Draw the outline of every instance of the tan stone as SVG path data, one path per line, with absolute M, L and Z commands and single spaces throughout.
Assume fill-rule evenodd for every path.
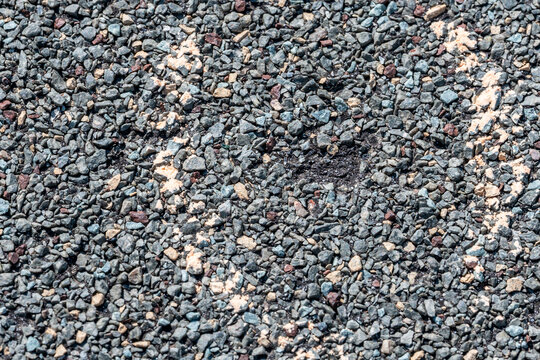
M 133 346 L 140 348 L 148 348 L 150 344 L 150 342 L 148 341 L 138 341 L 133 343 Z
M 234 189 L 239 198 L 243 200 L 248 200 L 249 198 L 248 192 L 244 184 L 240 183 L 236 183 L 234 186 Z
M 348 266 L 350 270 L 350 271 L 354 273 L 359 271 L 363 269 L 362 268 L 361 257 L 357 255 L 350 259 Z
M 476 359 L 478 354 L 478 350 L 475 349 L 471 349 L 464 357 L 463 359 L 466 360 L 474 360 Z
M 64 356 L 67 352 L 67 349 L 62 344 L 57 347 L 55 352 L 54 357 L 57 358 Z
M 430 8 L 426 13 L 424 17 L 425 21 L 429 21 L 441 15 L 445 12 L 447 8 L 446 4 L 440 4 L 442 5 L 437 5 Z
M 509 293 L 519 291 L 521 291 L 523 286 L 523 279 L 520 277 L 513 277 L 515 278 L 508 279 L 507 282 L 506 287 L 506 291 Z
M 237 239 L 237 243 L 242 246 L 250 250 L 252 250 L 256 248 L 257 244 L 255 240 L 254 239 L 247 236 L 242 236 Z
M 226 88 L 220 87 L 218 88 L 216 88 L 213 94 L 214 97 L 219 98 L 227 98 L 231 96 L 231 90 Z
M 164 250 L 164 253 L 170 260 L 175 261 L 178 259 L 179 255 L 178 251 L 175 249 L 171 247 L 168 247 L 168 248 Z
M 233 37 L 233 42 L 238 43 L 240 42 L 248 36 L 249 32 L 249 30 L 245 30 Z
M 108 184 L 108 188 L 107 186 L 108 191 L 111 191 L 116 190 L 121 180 L 121 174 L 118 174 L 109 179 Z
M 120 334 L 124 334 L 127 330 L 127 328 L 124 324 L 120 323 L 119 323 L 118 327 L 118 331 Z
M 78 330 L 76 334 L 75 340 L 78 344 L 82 344 L 86 339 L 87 335 L 85 332 Z
M 104 294 L 98 292 L 92 296 L 91 303 L 91 304 L 95 306 L 99 306 L 103 305 L 105 298 Z
M 411 360 L 418 360 L 423 359 L 425 354 L 423 350 L 421 350 L 416 352 L 412 355 Z

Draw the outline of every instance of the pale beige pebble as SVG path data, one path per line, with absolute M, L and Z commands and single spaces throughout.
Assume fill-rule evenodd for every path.
M 358 98 L 352 97 L 347 100 L 347 102 L 348 106 L 353 107 L 358 107 L 360 104 L 360 99 Z
M 412 242 L 408 242 L 404 248 L 404 251 L 408 253 L 409 253 L 415 250 L 415 247 L 413 243 Z
M 463 53 L 475 48 L 477 41 L 469 37 L 470 33 L 466 30 L 461 27 L 455 28 L 452 23 L 451 29 L 452 28 L 449 32 L 448 37 L 450 40 L 444 43 L 444 45 L 448 52 L 452 52 L 456 49 Z
M 424 17 L 425 21 L 429 21 L 441 15 L 445 12 L 447 8 L 446 4 L 441 4 L 432 7 L 427 11 Z
M 25 110 L 22 110 L 18 116 L 17 121 L 17 125 L 19 126 L 23 126 L 25 124 L 26 116 L 27 114 Z
M 43 291 L 41 295 L 44 297 L 48 297 L 51 296 L 55 294 L 55 289 L 46 289 L 44 290 Z
M 443 21 L 436 21 L 431 24 L 430 27 L 435 34 L 438 39 L 442 37 L 443 35 L 444 27 L 445 29 L 446 25 Z
M 470 273 L 467 274 L 460 278 L 460 282 L 462 283 L 469 284 L 473 282 L 474 280 L 474 275 Z
M 213 94 L 214 97 L 219 98 L 227 98 L 231 96 L 232 94 L 231 90 L 226 88 L 221 87 L 217 87 L 219 88 L 216 88 Z
M 249 200 L 249 197 L 248 192 L 245 185 L 244 184 L 239 182 L 234 185 L 234 188 L 235 192 L 240 199 L 245 200 Z
M 216 295 L 223 293 L 224 287 L 224 286 L 223 282 L 219 281 L 211 281 L 209 287 L 213 294 Z
M 245 311 L 248 309 L 248 304 L 249 296 L 247 295 L 242 295 L 236 294 L 230 299 L 229 303 L 235 313 L 237 313 Z
M 87 336 L 88 335 L 84 332 L 80 330 L 78 330 L 76 334 L 75 340 L 78 344 L 82 344 L 85 340 Z
M 193 274 L 203 274 L 203 266 L 201 258 L 204 254 L 203 252 L 196 248 L 192 246 L 187 246 L 186 249 L 189 252 L 186 256 L 186 270 L 190 271 Z
M 127 328 L 123 323 L 119 323 L 118 327 L 118 331 L 120 334 L 124 334 L 127 330 Z
M 107 239 L 111 239 L 115 237 L 115 236 L 122 231 L 120 230 L 122 229 L 114 227 L 116 228 L 108 229 L 105 234 L 105 235 Z
M 424 358 L 425 352 L 422 350 L 416 352 L 411 356 L 411 360 L 419 360 Z
M 148 348 L 150 344 L 150 342 L 148 341 L 136 341 L 138 342 L 134 342 L 133 345 L 134 346 L 138 348 Z
M 120 16 L 120 20 L 121 20 L 123 25 L 130 25 L 134 24 L 134 20 L 133 19 L 130 15 L 126 14 L 121 14 Z
M 502 27 L 493 25 L 491 26 L 490 27 L 490 31 L 492 35 L 496 35 L 500 34 L 501 30 L 501 28 Z
M 474 349 L 471 349 L 463 358 L 463 360 L 476 360 L 478 354 L 478 350 Z
M 146 312 L 145 317 L 148 320 L 154 320 L 156 319 L 156 315 L 153 312 L 149 311 L 150 312 Z
M 53 173 L 56 175 L 61 175 L 63 173 L 62 169 L 58 168 L 54 168 Z
M 496 264 L 496 266 L 495 271 L 498 272 L 505 271 L 507 268 L 507 266 L 503 264 Z
M 104 72 L 104 70 L 100 68 L 96 68 L 98 69 L 95 69 L 94 73 L 94 77 L 97 79 L 103 76 Z
M 384 354 L 388 355 L 392 354 L 394 348 L 395 342 L 389 339 L 386 339 L 382 341 L 381 349 L 381 353 Z
M 276 300 L 276 293 L 274 292 L 269 292 L 266 297 L 266 301 L 271 302 L 277 301 Z
M 272 99 L 270 102 L 270 104 L 273 110 L 278 111 L 284 110 L 280 102 L 276 99 Z
M 249 35 L 249 30 L 245 30 L 233 37 L 232 41 L 236 43 L 238 43 L 242 41 L 244 39 Z
M 66 84 L 67 88 L 71 90 L 75 89 L 76 87 L 77 82 L 75 78 L 69 78 L 68 80 L 67 78 Z
M 506 292 L 508 293 L 517 292 L 521 291 L 523 286 L 523 278 L 519 277 L 515 277 L 507 280 L 506 288 Z
M 499 187 L 492 184 L 487 184 L 485 187 L 485 197 L 492 198 L 490 197 L 495 197 L 500 195 Z
M 64 356 L 67 352 L 67 349 L 63 346 L 65 345 L 60 344 L 56 349 L 55 352 L 54 357 L 57 358 Z
M 398 301 L 396 304 L 396 308 L 401 311 L 403 311 L 405 308 L 404 304 L 402 302 Z
M 98 292 L 93 295 L 91 300 L 91 304 L 95 306 L 100 306 L 104 304 L 105 298 L 104 294 Z
M 117 189 L 121 180 L 121 174 L 117 174 L 110 179 L 108 181 L 107 191 L 112 191 Z
M 190 35 L 194 33 L 196 29 L 194 27 L 190 27 L 186 25 L 182 24 L 179 25 L 179 26 L 182 31 L 188 35 Z
M 227 81 L 230 83 L 232 83 L 236 82 L 238 74 L 239 73 L 234 72 L 230 73 L 227 77 Z
M 415 282 L 415 280 L 418 274 L 415 272 L 411 272 L 407 274 L 408 280 L 410 284 L 414 284 Z
M 256 241 L 252 238 L 247 236 L 242 236 L 237 239 L 237 243 L 242 246 L 250 250 L 251 250 L 255 249 L 257 245 Z
M 178 259 L 179 255 L 178 251 L 175 249 L 171 247 L 168 247 L 168 248 L 164 250 L 164 253 L 170 260 L 175 261 Z
M 362 270 L 362 266 L 361 257 L 357 255 L 355 256 L 350 259 L 348 266 L 350 270 L 350 271 L 354 273 L 359 271 Z
M 342 274 L 341 271 L 332 271 L 326 275 L 326 278 L 334 284 L 340 282 L 342 278 Z
M 243 63 L 248 63 L 251 58 L 251 53 L 248 47 L 242 47 L 243 61 Z
M 387 251 L 392 251 L 395 249 L 396 245 L 390 242 L 383 242 L 383 245 Z
M 467 268 L 473 268 L 477 266 L 479 261 L 477 257 L 475 256 L 468 255 L 464 255 L 463 258 L 463 260 Z
M 313 13 L 303 12 L 302 15 L 303 20 L 306 21 L 313 21 L 314 19 L 314 15 Z

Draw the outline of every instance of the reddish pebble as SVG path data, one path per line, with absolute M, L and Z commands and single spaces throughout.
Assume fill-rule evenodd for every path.
M 3 113 L 4 117 L 11 121 L 13 121 L 17 115 L 17 113 L 15 111 L 11 110 L 4 110 Z
M 294 269 L 294 267 L 292 265 L 288 264 L 287 263 L 284 267 L 284 271 L 287 273 L 289 273 L 293 271 Z
M 246 1 L 244 0 L 235 0 L 235 11 L 240 12 L 244 12 L 246 7 Z
M 22 190 L 26 189 L 29 183 L 29 176 L 24 174 L 20 174 L 18 177 L 18 180 L 19 188 Z
M 3 100 L 5 101 L 0 102 L 0 110 L 4 110 L 12 103 L 8 100 Z
M 381 286 L 381 284 L 379 280 L 377 279 L 375 279 L 374 281 L 373 279 L 372 286 L 377 287 L 377 288 Z
M 144 224 L 146 225 L 149 221 L 147 215 L 142 211 L 131 211 L 129 214 L 132 220 L 132 221 Z
M 329 305 L 334 308 L 338 306 L 340 302 L 340 294 L 336 292 L 330 292 L 329 294 L 328 292 L 327 298 Z
M 7 255 L 8 260 L 13 264 L 16 264 L 19 260 L 19 256 L 16 252 L 12 252 Z
M 284 330 L 285 334 L 289 337 L 293 338 L 297 335 L 298 331 L 298 326 L 295 324 L 290 324 L 286 326 L 285 325 Z
M 320 43 L 322 47 L 328 47 L 333 45 L 332 40 L 328 39 L 324 40 L 321 40 Z
M 80 66 L 80 65 L 76 67 L 75 71 L 75 75 L 79 76 L 84 74 L 84 70 L 82 66 Z
M 396 67 L 394 64 L 388 64 L 384 69 L 384 75 L 389 78 L 391 79 L 394 78 L 397 72 Z
M 396 220 L 396 215 L 392 210 L 388 210 L 386 214 L 385 215 L 385 220 L 388 220 L 392 222 Z
M 441 246 L 442 244 L 442 237 L 440 236 L 434 236 L 431 240 L 432 246 L 437 247 Z
M 222 38 L 216 33 L 209 33 L 205 35 L 205 42 L 206 42 L 213 45 L 218 47 L 220 46 L 222 42 Z
M 414 15 L 418 17 L 422 17 L 423 16 L 425 12 L 425 8 L 423 6 L 419 5 L 417 5 L 413 13 L 414 13 Z
M 262 79 L 264 80 L 268 80 L 271 79 L 271 76 L 267 74 L 263 74 L 265 75 L 262 75 Z
M 454 137 L 458 135 L 458 131 L 456 127 L 453 124 L 449 123 L 445 125 L 443 129 L 443 132 L 450 136 L 454 136 Z
M 102 42 L 104 42 L 105 38 L 104 37 L 101 33 L 98 33 L 92 42 L 93 45 L 96 45 Z
M 271 98 L 274 99 L 279 100 L 281 93 L 280 95 L 281 86 L 282 85 L 278 84 L 273 87 L 272 88 L 270 92 L 271 94 Z
M 444 44 L 440 44 L 442 45 L 439 45 L 436 55 L 439 56 L 446 51 L 446 48 Z
M 200 172 L 196 171 L 191 174 L 190 179 L 191 183 L 195 183 L 199 181 L 198 180 L 202 177 L 201 176 Z
M 66 24 L 66 20 L 62 18 L 56 18 L 54 22 L 54 28 L 56 29 L 60 29 Z
M 266 218 L 270 221 L 275 221 L 275 219 L 276 219 L 278 215 L 277 213 L 273 211 L 269 211 L 268 213 L 267 211 Z

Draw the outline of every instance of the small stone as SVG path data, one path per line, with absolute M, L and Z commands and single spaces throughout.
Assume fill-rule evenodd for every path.
M 57 358 L 64 356 L 66 353 L 67 355 L 67 349 L 63 346 L 65 345 L 60 344 L 56 349 L 55 352 L 54 357 Z
M 221 87 L 217 87 L 219 88 L 216 88 L 213 94 L 214 97 L 219 98 L 227 98 L 231 97 L 232 93 L 230 89 L 225 88 Z
M 246 1 L 244 0 L 235 0 L 235 11 L 240 12 L 244 12 L 246 8 Z
M 27 339 L 26 346 L 26 351 L 30 352 L 34 352 L 36 349 L 40 347 L 40 342 L 34 337 L 30 337 Z
M 190 172 L 199 171 L 204 171 L 206 170 L 206 166 L 205 159 L 201 157 L 194 155 L 192 155 L 185 160 L 182 167 L 184 171 Z
M 509 293 L 520 291 L 522 290 L 524 280 L 520 277 L 515 277 L 507 280 L 506 288 L 506 292 Z
M 348 265 L 350 271 L 354 273 L 359 271 L 363 269 L 362 268 L 361 257 L 357 255 L 353 257 L 352 257 Z
M 222 42 L 222 38 L 216 33 L 209 33 L 205 35 L 205 42 L 206 42 L 215 46 L 220 47 L 220 46 Z
M 244 184 L 240 183 L 236 183 L 234 186 L 234 190 L 238 197 L 243 200 L 249 200 L 249 195 L 247 190 Z
M 393 64 L 390 64 L 385 67 L 384 66 L 383 74 L 390 79 L 394 78 L 397 72 L 396 66 L 392 63 Z
M 458 99 L 458 95 L 453 91 L 449 89 L 446 89 L 441 95 L 441 99 L 447 106 Z
M 137 341 L 132 343 L 133 346 L 139 348 L 148 348 L 150 346 L 150 342 L 148 341 Z
M 394 347 L 394 341 L 386 339 L 384 340 L 383 340 L 381 348 L 381 353 L 388 355 L 392 354 Z
M 78 344 L 82 344 L 86 340 L 87 334 L 85 332 L 78 330 L 76 334 L 75 340 Z
M 104 304 L 105 298 L 104 294 L 98 292 L 92 296 L 91 303 L 93 305 L 97 307 L 98 307 Z
M 442 5 L 437 5 L 430 8 L 426 13 L 424 17 L 425 21 L 429 21 L 441 15 L 445 12 L 447 8 L 446 4 L 440 4 Z
M 164 253 L 170 260 L 175 261 L 178 259 L 179 255 L 178 251 L 175 249 L 171 247 L 168 247 L 168 248 L 164 250 Z

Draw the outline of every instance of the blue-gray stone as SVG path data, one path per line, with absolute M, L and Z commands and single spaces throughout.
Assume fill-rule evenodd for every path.
M 522 335 L 524 333 L 524 329 L 520 326 L 514 325 L 509 325 L 505 330 L 510 336 L 515 337 Z
M 323 123 L 325 124 L 329 122 L 330 116 L 330 111 L 326 109 L 322 110 L 321 110 L 313 112 L 313 116 L 319 123 Z
M 336 97 L 334 103 L 336 107 L 336 109 L 340 112 L 344 112 L 348 110 L 349 108 L 345 101 L 339 97 Z
M 189 312 L 185 315 L 187 319 L 187 320 L 191 322 L 192 321 L 196 321 L 200 320 L 200 313 L 196 312 Z
M 370 28 L 372 26 L 374 19 L 373 17 L 369 17 L 362 21 L 360 25 L 360 26 L 366 28 Z
M 118 24 L 110 24 L 108 27 L 108 31 L 115 36 L 118 37 L 121 35 L 121 26 Z
M 168 41 L 163 40 L 157 44 L 157 48 L 162 51 L 168 53 L 170 52 L 170 42 Z
M 442 101 L 446 104 L 450 104 L 458 99 L 458 94 L 453 91 L 449 89 L 447 89 L 440 96 Z
M 321 285 L 321 293 L 325 296 L 327 296 L 333 289 L 333 284 L 330 282 L 323 282 Z
M 293 113 L 291 112 L 284 112 L 280 114 L 280 119 L 284 121 L 288 122 L 292 121 L 293 117 Z
M 515 43 L 520 43 L 522 39 L 522 35 L 521 33 L 517 33 L 507 38 L 507 41 Z
M 539 119 L 536 111 L 534 108 L 527 108 L 525 109 L 524 110 L 524 115 L 527 120 L 532 121 Z
M 398 10 L 398 7 L 395 1 L 393 1 L 389 3 L 386 12 L 390 15 L 394 13 Z
M 272 251 L 275 255 L 279 257 L 283 257 L 285 256 L 285 252 L 284 248 L 280 245 L 277 246 L 272 248 Z
M 378 4 L 369 12 L 369 16 L 377 17 L 381 16 L 386 9 L 386 6 L 383 4 Z
M 91 225 L 86 229 L 90 232 L 90 233 L 94 235 L 98 233 L 100 229 L 100 228 L 98 224 L 93 224 Z
M 39 342 L 36 338 L 32 337 L 30 337 L 27 339 L 26 346 L 26 350 L 29 352 L 33 352 L 38 348 L 40 347 L 40 343 Z
M 249 312 L 245 312 L 243 316 L 243 320 L 247 323 L 254 325 L 259 325 L 260 321 L 259 317 L 255 314 Z
M 421 60 L 417 62 L 415 66 L 415 71 L 418 71 L 422 73 L 426 73 L 427 72 L 429 68 L 428 64 L 425 60 Z
M 3 215 L 9 212 L 10 205 L 9 202 L 3 199 L 0 199 L 0 215 Z
M 133 222 L 130 221 L 126 223 L 126 228 L 129 230 L 136 230 L 143 229 L 145 227 L 144 224 L 135 222 Z

